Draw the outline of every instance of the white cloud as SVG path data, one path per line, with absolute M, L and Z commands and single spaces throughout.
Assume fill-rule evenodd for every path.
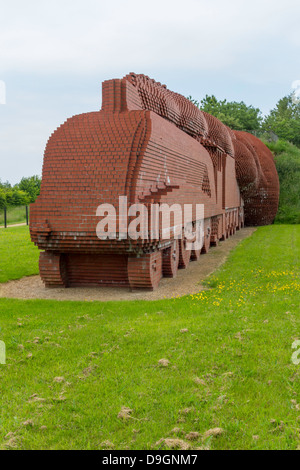
M 0 24 L 0 65 L 2 70 L 25 71 L 42 71 L 49 73 L 67 71 L 90 73 L 96 70 L 110 70 L 115 66 L 129 71 L 127 67 L 142 70 L 146 67 L 179 67 L 202 70 L 220 69 L 235 63 L 252 48 L 253 42 L 261 41 L 261 46 L 274 35 L 285 30 L 291 41 L 298 36 L 298 22 L 293 20 L 300 14 L 300 5 L 296 0 L 276 1 L 266 0 L 247 2 L 233 0 L 225 2 L 220 0 L 153 0 L 147 3 L 140 0 L 115 0 L 112 4 L 106 1 L 84 0 L 23 1 L 12 0 L 2 6 Z

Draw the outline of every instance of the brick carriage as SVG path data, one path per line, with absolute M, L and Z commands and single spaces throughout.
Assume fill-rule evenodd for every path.
M 122 79 L 105 81 L 102 87 L 102 111 L 78 115 L 69 119 L 52 134 L 45 149 L 41 194 L 31 207 L 30 228 L 32 241 L 42 250 L 40 257 L 40 274 L 47 287 L 72 286 L 127 286 L 131 288 L 156 289 L 162 276 L 175 277 L 178 268 L 186 268 L 190 260 L 196 260 L 213 245 L 233 234 L 244 225 L 263 225 L 272 223 L 278 208 L 279 182 L 272 154 L 260 140 L 248 133 L 232 131 L 217 119 L 201 111 L 187 99 L 143 75 L 130 74 Z M 119 196 L 127 196 L 128 204 L 142 203 L 148 207 L 152 204 L 204 204 L 204 240 L 202 250 L 187 251 L 185 239 L 151 239 L 151 233 L 147 240 L 100 240 L 95 233 L 99 219 L 95 213 L 100 204 L 107 203 L 119 208 Z

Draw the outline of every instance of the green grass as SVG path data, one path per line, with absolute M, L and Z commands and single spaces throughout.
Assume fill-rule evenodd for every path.
M 279 140 L 275 143 L 267 143 L 268 146 L 275 155 L 275 161 L 280 183 L 280 190 L 279 209 L 275 221 L 277 223 L 300 224 L 300 149 L 294 145 L 285 141 Z
M 29 231 L 27 226 L 23 226 L 19 227 L 12 227 L 5 229 L 0 229 L 0 284 L 8 281 L 23 278 L 21 277 L 38 274 L 38 263 L 39 251 L 31 242 L 29 236 Z
M 204 445 L 212 449 L 296 449 L 300 444 L 299 430 L 300 424 L 300 367 L 291 362 L 293 340 L 299 338 L 299 276 L 300 226 L 279 225 L 260 228 L 234 250 L 224 266 L 206 281 L 208 289 L 199 294 L 182 298 L 152 302 L 78 302 L 0 300 L 0 339 L 6 342 L 8 364 L 0 366 L 0 447 L 15 446 L 20 449 L 102 449 L 106 440 L 112 442 L 116 449 L 156 449 L 162 446 L 155 443 L 162 438 L 179 438 L 187 441 L 184 434 L 194 431 L 201 435 L 190 444 L 194 448 Z M 224 434 L 203 441 L 201 437 L 206 430 L 217 427 L 223 428 Z M 123 405 L 133 410 L 130 418 L 124 421 L 117 417 Z M 157 364 L 162 357 L 171 361 L 167 368 Z M 65 377 L 61 383 L 54 381 L 55 377 Z M 171 431 L 175 428 L 181 429 L 175 435 Z
M 26 222 L 26 206 L 15 206 L 17 207 L 12 206 L 7 208 L 7 225 L 13 224 L 22 223 Z M 0 226 L 4 226 L 4 210 L 0 208 Z

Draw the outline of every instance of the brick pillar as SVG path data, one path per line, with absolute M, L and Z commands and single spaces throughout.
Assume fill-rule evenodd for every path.
M 165 277 L 172 278 L 176 277 L 177 271 L 178 271 L 179 257 L 179 245 L 178 240 L 174 240 L 171 245 L 171 246 L 163 250 L 163 276 Z
M 46 251 L 40 253 L 39 265 L 41 278 L 47 287 L 66 287 L 66 272 L 64 258 L 64 254 L 57 254 L 50 252 Z
M 191 250 L 186 249 L 186 244 L 187 244 L 186 240 L 182 238 L 182 239 L 179 240 L 179 246 L 180 250 L 179 251 L 179 267 L 180 269 L 184 269 L 188 266 L 191 256 Z
M 162 251 L 158 251 L 153 253 L 143 255 L 140 257 L 132 257 L 134 256 L 128 258 L 128 275 L 130 286 L 132 290 L 139 289 L 155 290 L 158 286 L 162 276 Z

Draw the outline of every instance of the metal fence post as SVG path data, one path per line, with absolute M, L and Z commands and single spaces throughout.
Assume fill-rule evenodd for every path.
M 7 228 L 7 209 L 8 208 L 4 207 L 4 228 Z
M 26 206 L 26 224 L 28 227 L 29 223 L 29 212 L 27 204 Z

